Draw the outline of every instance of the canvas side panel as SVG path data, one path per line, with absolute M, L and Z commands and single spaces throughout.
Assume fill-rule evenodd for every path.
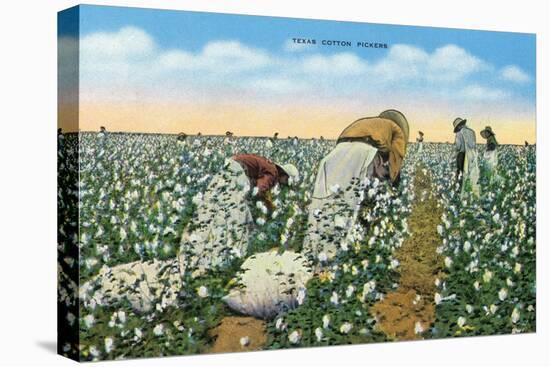
M 78 247 L 79 235 L 78 187 L 79 171 L 79 141 L 78 130 L 79 114 L 78 110 L 79 72 L 79 7 L 74 7 L 58 13 L 58 170 L 58 191 L 57 196 L 58 218 L 58 316 L 57 349 L 59 354 L 74 360 L 79 360 L 79 304 L 78 299 L 79 277 L 79 251 Z

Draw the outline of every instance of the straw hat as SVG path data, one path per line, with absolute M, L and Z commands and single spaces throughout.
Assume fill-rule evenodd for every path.
M 453 124 L 454 132 L 457 133 L 461 127 L 465 125 L 467 121 L 466 119 L 463 119 L 459 117 L 453 121 Z
M 405 136 L 405 141 L 409 141 L 409 125 L 407 120 L 404 115 L 400 112 L 396 110 L 392 109 L 380 113 L 379 117 L 381 118 L 388 119 L 394 122 L 398 125 L 399 125 L 403 132 Z
M 424 136 L 424 133 L 422 131 L 418 131 L 419 135 Z
M 495 134 L 490 126 L 486 126 L 480 133 L 481 136 L 486 139 L 490 137 L 490 136 L 494 136 Z

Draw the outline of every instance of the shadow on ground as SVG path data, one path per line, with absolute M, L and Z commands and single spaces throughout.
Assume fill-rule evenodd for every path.
M 36 341 L 36 345 L 37 345 L 48 352 L 55 354 L 57 354 L 57 345 L 56 341 Z

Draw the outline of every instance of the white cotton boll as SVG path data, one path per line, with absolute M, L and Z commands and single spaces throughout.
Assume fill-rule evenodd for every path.
M 87 328 L 91 328 L 93 325 L 95 321 L 95 319 L 93 315 L 89 314 L 84 317 L 84 323 Z
M 155 326 L 153 330 L 154 335 L 159 336 L 163 335 L 164 331 L 164 328 L 163 324 L 159 324 Z
M 282 318 L 279 318 L 276 320 L 275 327 L 277 330 L 283 330 L 285 329 L 285 325 Z
M 312 276 L 312 272 L 307 265 L 304 257 L 289 250 L 279 255 L 275 250 L 250 256 L 241 266 L 242 271 L 238 276 L 238 286 L 230 290 L 229 294 L 223 298 L 229 307 L 238 312 L 264 319 L 271 319 L 283 310 L 293 309 L 299 305 L 298 297 L 300 293 L 299 289 L 303 289 L 303 295 L 305 299 L 305 285 Z
M 209 296 L 209 292 L 207 287 L 203 286 L 201 286 L 197 288 L 197 295 L 201 298 L 205 298 Z
M 315 334 L 317 342 L 321 342 L 321 341 L 323 337 L 323 330 L 319 327 L 315 329 Z
M 349 285 L 346 290 L 346 297 L 348 298 L 352 296 L 355 290 L 355 287 L 353 285 Z
M 517 308 L 514 308 L 514 309 L 511 315 L 511 320 L 514 324 L 518 322 L 520 318 L 520 313 Z
M 112 351 L 114 343 L 113 339 L 110 337 L 108 337 L 104 339 L 105 349 L 106 353 L 110 353 Z
M 508 294 L 508 293 L 507 289 L 503 288 L 498 292 L 498 296 L 501 301 L 503 301 L 507 298 Z
M 288 218 L 286 223 L 286 227 L 289 228 L 294 224 L 294 220 L 291 216 L 290 218 Z
M 337 293 L 336 292 L 332 292 L 332 294 L 330 298 L 330 302 L 335 305 L 338 305 L 339 303 L 339 297 Z
M 250 338 L 247 336 L 245 336 L 240 338 L 240 345 L 243 347 L 245 347 L 249 345 L 250 343 Z
M 417 321 L 415 324 L 415 326 L 414 330 L 415 334 L 420 334 L 424 332 L 424 329 L 421 323 L 422 322 Z
M 327 314 L 325 314 L 322 319 L 323 324 L 323 328 L 325 328 L 325 329 L 329 327 L 330 323 L 330 316 Z
M 300 332 L 296 331 L 291 332 L 288 337 L 289 341 L 291 344 L 296 344 L 300 342 L 301 336 Z
M 348 322 L 344 322 L 340 327 L 340 333 L 345 334 L 347 334 L 352 330 L 353 326 L 353 325 Z

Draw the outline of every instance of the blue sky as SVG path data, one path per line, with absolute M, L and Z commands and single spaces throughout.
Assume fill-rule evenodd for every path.
M 390 43 L 403 43 L 420 46 L 429 52 L 442 45 L 453 43 L 490 62 L 497 66 L 516 64 L 532 75 L 535 75 L 535 34 L 484 31 L 443 28 L 391 25 L 351 22 L 300 19 L 273 17 L 179 11 L 172 11 L 137 8 L 94 6 L 82 6 L 81 34 L 85 35 L 97 31 L 115 31 L 125 26 L 132 25 L 146 31 L 155 38 L 160 45 L 167 48 L 184 48 L 190 50 L 198 50 L 208 41 L 222 37 L 228 39 L 236 39 L 253 46 L 266 48 L 273 51 L 279 51 L 283 42 L 290 38 L 298 36 L 321 39 L 370 40 Z M 354 52 L 368 58 L 372 56 L 373 50 L 354 48 Z M 336 52 L 337 48 L 326 47 L 318 50 L 323 53 Z
M 367 106 L 381 108 L 385 105 L 400 106 L 409 110 L 440 110 L 450 106 L 449 113 L 462 112 L 479 119 L 501 119 L 509 116 L 517 121 L 534 121 L 536 81 L 535 51 L 536 37 L 530 34 L 375 24 L 350 22 L 300 19 L 84 5 L 80 7 L 80 74 L 83 99 L 122 100 L 132 98 L 185 101 L 189 103 L 230 101 L 238 96 L 250 103 L 309 103 L 314 99 L 320 104 Z M 297 38 L 351 41 L 353 47 L 295 45 L 290 39 Z M 388 49 L 379 49 L 356 47 L 358 41 L 387 43 Z M 59 31 L 60 37 L 66 35 L 62 25 Z
M 82 37 L 99 32 L 114 33 L 125 27 L 134 27 L 147 33 L 159 48 L 166 50 L 179 49 L 191 52 L 199 52 L 209 42 L 216 40 L 226 40 L 237 41 L 248 47 L 265 51 L 275 55 L 283 53 L 285 42 L 294 37 L 312 38 L 319 40 L 325 39 L 348 40 L 354 44 L 358 41 L 373 41 L 386 43 L 390 46 L 404 44 L 419 48 L 428 53 L 432 53 L 438 48 L 453 44 L 498 70 L 512 66 L 508 76 L 535 80 L 535 35 L 529 34 L 389 25 L 334 21 L 327 21 L 193 12 L 156 10 L 152 9 L 98 6 L 81 6 L 81 24 L 80 33 Z M 332 55 L 343 52 L 351 53 L 366 61 L 373 62 L 383 59 L 388 51 L 356 47 L 347 48 L 323 46 L 317 46 L 311 51 L 321 55 Z M 533 101 L 535 94 L 535 83 L 523 83 L 509 84 L 510 80 L 502 78 L 492 78 L 488 75 L 478 75 L 476 81 L 504 88 L 513 88 L 518 94 Z

